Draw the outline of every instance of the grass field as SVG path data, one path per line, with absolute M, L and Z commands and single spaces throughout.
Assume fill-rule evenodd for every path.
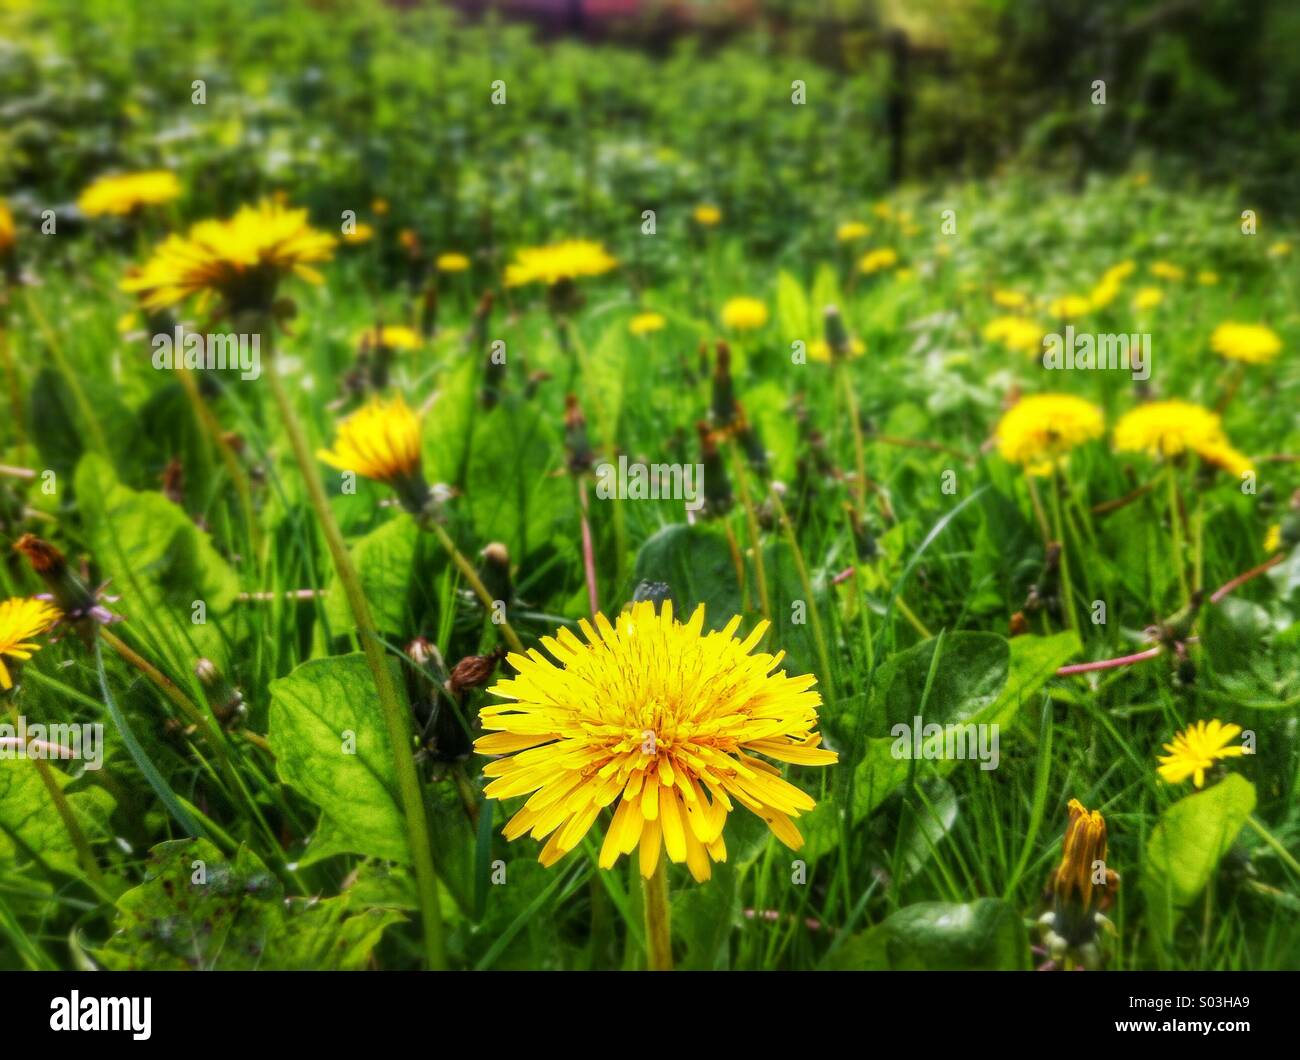
M 0 968 L 1028 969 L 1268 969 L 1300 967 L 1300 326 L 1294 228 L 1232 187 L 1149 166 L 1073 178 L 1012 166 L 990 178 L 887 187 L 884 146 L 856 124 L 884 91 L 876 68 L 848 77 L 749 40 L 655 59 L 622 47 L 534 43 L 520 26 L 454 29 L 440 10 L 343 14 L 291 3 L 246 24 L 219 4 L 164 2 L 114 19 L 112 4 L 43 4 L 7 13 L 6 127 L 1 135 L 0 530 L 0 664 L 0 875 Z M 178 328 L 245 339 L 243 371 L 164 359 Z M 1044 351 L 1085 337 L 1150 355 L 1114 368 L 1046 366 Z M 492 688 L 524 667 L 536 714 L 505 714 Z M 620 625 L 596 650 L 575 645 L 597 611 Z M 735 616 L 760 666 L 714 637 Z M 87 189 L 106 174 L 161 172 L 152 182 Z M 1199 721 L 1231 726 L 1174 749 L 1164 747 Z M 614 828 L 631 838 L 613 865 L 601 855 Z M 541 678 L 543 656 L 571 674 Z

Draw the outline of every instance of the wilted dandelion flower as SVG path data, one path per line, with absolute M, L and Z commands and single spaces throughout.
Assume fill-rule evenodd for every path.
M 122 281 L 121 289 L 138 294 L 147 309 L 166 308 L 196 294 L 203 303 L 217 294 L 233 308 L 267 308 L 280 279 L 290 271 L 311 282 L 319 283 L 322 277 L 309 265 L 330 259 L 337 240 L 309 226 L 305 209 L 288 209 L 273 199 L 239 209 L 231 219 L 202 221 L 192 226 L 187 236 L 170 235 L 142 268 Z
M 713 204 L 700 204 L 694 208 L 692 216 L 696 223 L 706 227 L 713 227 L 719 224 L 722 218 L 721 210 Z
M 1085 315 L 1093 306 L 1090 298 L 1079 295 L 1069 294 L 1056 299 L 1049 305 L 1049 311 L 1052 315 L 1062 319 L 1070 319 Z
M 392 350 L 414 350 L 422 345 L 421 337 L 415 329 L 405 325 L 385 325 L 368 328 L 358 336 L 358 342 L 379 346 Z
M 1027 353 L 1033 352 L 1041 347 L 1044 330 L 1042 326 L 1027 318 L 1016 316 L 1002 316 L 992 320 L 983 328 L 982 335 L 985 341 L 1000 343 L 1011 351 Z
M 1164 298 L 1164 292 L 1158 287 L 1149 286 L 1139 289 L 1133 301 L 1133 308 L 1140 311 L 1154 308 L 1160 305 Z
M 408 510 L 419 511 L 427 501 L 429 492 L 423 478 L 421 462 L 421 429 L 419 416 L 409 408 L 402 396 L 386 401 L 377 396 L 339 423 L 334 448 L 317 450 L 317 458 L 334 468 L 387 484 L 395 490 Z
M 544 246 L 520 249 L 516 254 L 515 261 L 506 267 L 505 286 L 519 286 L 541 282 L 551 287 L 563 281 L 601 275 L 615 268 L 618 263 L 599 242 L 584 240 L 569 240 Z
M 765 304 L 757 298 L 739 296 L 730 299 L 722 306 L 721 319 L 724 325 L 737 331 L 755 330 L 764 326 L 770 317 Z
M 1104 417 L 1100 408 L 1081 398 L 1060 394 L 1042 394 L 1024 398 L 1005 413 L 996 428 L 995 436 L 999 452 L 1006 461 L 1023 465 L 1030 474 L 1046 474 L 1074 448 L 1100 436 L 1104 429 Z
M 895 266 L 899 260 L 897 252 L 892 248 L 878 248 L 866 253 L 859 261 L 858 267 L 861 272 L 871 274 Z
M 864 222 L 853 220 L 840 223 L 836 230 L 836 240 L 841 243 L 852 242 L 867 237 L 872 229 Z
M 666 320 L 662 314 L 650 311 L 636 314 L 629 320 L 628 329 L 633 336 L 640 336 L 662 330 L 666 325 Z
M 1052 908 L 1038 920 L 1048 954 L 1061 967 L 1098 968 L 1102 962 L 1103 953 L 1098 934 L 1099 929 L 1112 927 L 1103 910 L 1108 907 L 1119 885 L 1119 874 L 1107 866 L 1107 827 L 1101 812 L 1088 810 L 1076 799 L 1071 799 L 1068 806 L 1069 818 L 1063 842 L 1061 862 L 1050 877 Z
M 51 629 L 61 616 L 60 611 L 49 602 L 35 598 L 12 598 L 0 603 L 0 689 L 10 690 L 14 683 L 6 658 L 14 660 L 25 661 L 41 647 L 31 639 Z
M 1203 787 L 1205 772 L 1221 759 L 1241 756 L 1247 752 L 1241 744 L 1228 746 L 1242 731 L 1240 725 L 1223 723 L 1217 720 L 1201 721 L 1176 734 L 1172 742 L 1163 745 L 1168 754 L 1159 757 L 1158 773 L 1165 782 L 1172 784 L 1180 783 L 1191 777 L 1196 788 Z
M 1197 451 L 1214 444 L 1226 442 L 1219 415 L 1200 406 L 1179 399 L 1142 404 L 1124 415 L 1115 427 L 1114 436 L 1115 448 L 1121 452 L 1143 452 L 1153 456 L 1174 457 L 1188 450 Z
M 435 259 L 435 266 L 438 271 L 446 273 L 453 273 L 467 271 L 471 264 L 470 259 L 465 254 L 457 252 L 444 252 Z
M 82 213 L 89 217 L 107 215 L 124 216 L 141 207 L 164 204 L 178 198 L 181 193 L 181 187 L 174 173 L 163 169 L 129 174 L 101 177 L 88 186 L 80 195 L 77 204 Z
M 1278 334 L 1266 325 L 1225 322 L 1215 327 L 1210 340 L 1211 348 L 1224 358 L 1251 364 L 1264 364 L 1273 361 L 1281 351 L 1282 343 Z
M 821 701 L 811 675 L 791 677 L 777 670 L 785 654 L 752 653 L 769 626 L 762 621 L 743 642 L 734 636 L 741 620 L 735 616 L 722 631 L 703 633 L 704 607 L 697 608 L 687 624 L 674 620 L 671 604 L 642 601 L 610 623 L 602 614 L 580 624 L 586 644 L 567 628 L 541 642 L 559 665 L 535 649 L 507 657 L 519 676 L 498 682 L 491 691 L 508 702 L 484 707 L 479 714 L 489 734 L 475 742 L 478 753 L 508 755 L 485 766 L 486 796 L 501 799 L 532 794 L 503 830 L 510 841 L 526 833 L 546 842 L 538 859 L 548 867 L 578 845 L 605 807 L 615 807 L 598 859 L 604 869 L 639 847 L 640 872 L 648 879 L 659 864 L 661 845 L 673 863 L 685 862 L 699 882 L 710 878 L 710 862 L 726 860 L 723 824 L 736 803 L 760 816 L 780 841 L 797 850 L 804 841 L 791 819 L 815 806 L 813 798 L 781 777 L 777 767 L 753 755 L 801 765 L 829 765 L 838 760 L 835 752 L 819 747 L 815 716 Z
M 1185 270 L 1181 267 L 1169 262 L 1161 260 L 1152 263 L 1149 270 L 1152 275 L 1158 278 L 1173 281 L 1181 281 L 1185 276 Z

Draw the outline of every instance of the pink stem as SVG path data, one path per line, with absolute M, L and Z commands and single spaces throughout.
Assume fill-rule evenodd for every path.
M 72 759 L 77 757 L 77 753 L 71 749 L 52 742 L 40 740 L 31 740 L 25 741 L 18 737 L 0 737 L 0 747 L 9 747 L 20 748 L 24 747 L 42 752 L 48 757 L 54 752 L 59 759 Z
M 1059 668 L 1056 672 L 1056 676 L 1067 676 L 1075 674 L 1103 670 L 1120 667 L 1155 657 L 1161 653 L 1163 648 L 1158 645 L 1156 647 L 1126 656 L 1084 663 L 1070 665 Z
M 1232 579 L 1213 593 L 1209 599 L 1211 603 L 1217 603 L 1237 588 L 1281 562 L 1285 558 L 1286 552 L 1280 552 L 1264 563 Z
M 583 561 L 591 614 L 595 616 L 599 609 L 593 542 L 588 517 L 588 500 L 585 479 L 579 477 L 578 482 Z

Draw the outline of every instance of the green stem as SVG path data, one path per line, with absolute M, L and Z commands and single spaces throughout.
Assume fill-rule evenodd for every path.
M 1177 484 L 1172 463 L 1166 467 L 1170 513 L 1171 543 L 1173 554 L 1173 563 L 1177 572 L 1183 607 L 1190 603 L 1190 594 L 1183 559 L 1183 538 L 1178 499 Z
M 1054 469 L 1052 473 L 1052 509 L 1055 539 L 1060 544 L 1059 569 L 1061 577 L 1061 603 L 1064 610 L 1068 628 L 1077 634 L 1079 630 L 1075 607 L 1070 569 L 1071 551 L 1066 545 L 1061 508 L 1060 487 L 1060 472 Z
M 666 859 L 661 851 L 655 871 L 649 879 L 643 881 L 645 922 L 648 958 L 648 969 L 652 971 L 671 971 L 673 967 L 671 944 L 670 911 L 668 900 L 667 870 Z
M 1275 837 L 1254 815 L 1249 815 L 1247 821 L 1255 831 L 1291 870 L 1296 876 L 1300 878 L 1300 864 L 1296 860 Z
M 413 737 L 408 711 L 402 703 L 357 572 L 325 494 L 302 426 L 274 366 L 266 374 L 313 508 L 319 520 L 339 581 L 344 588 L 378 695 L 394 759 L 398 791 L 404 811 L 423 924 L 426 962 L 431 969 L 446 968 L 441 914 L 423 795 L 411 750 Z
M 444 528 L 433 519 L 420 521 L 421 526 L 432 531 L 438 539 L 445 552 L 449 556 L 489 614 L 493 613 L 495 602 L 472 565 L 460 551 Z M 508 621 L 503 620 L 499 625 L 503 636 L 513 651 L 522 654 L 524 650 L 521 640 Z

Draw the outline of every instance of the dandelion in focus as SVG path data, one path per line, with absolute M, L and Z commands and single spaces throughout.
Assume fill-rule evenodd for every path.
M 33 639 L 49 630 L 61 618 L 61 613 L 52 603 L 36 598 L 12 598 L 0 603 L 0 689 L 10 690 L 14 684 L 15 659 L 20 663 L 28 659 L 41 647 Z
M 1243 731 L 1239 725 L 1223 723 L 1217 720 L 1201 721 L 1176 734 L 1172 742 L 1163 745 L 1168 754 L 1159 757 L 1158 773 L 1167 784 L 1179 784 L 1191 777 L 1196 788 L 1203 787 L 1206 772 L 1219 760 L 1244 755 L 1247 750 L 1240 744 L 1229 745 Z

